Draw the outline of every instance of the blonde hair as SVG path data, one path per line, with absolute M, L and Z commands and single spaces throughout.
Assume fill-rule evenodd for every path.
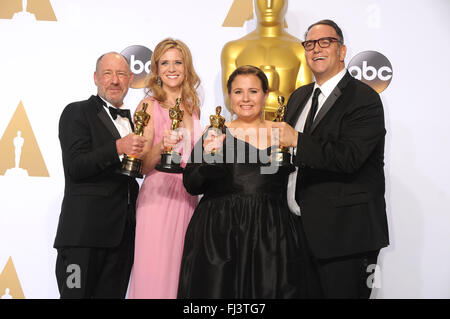
M 160 102 L 166 101 L 167 96 L 166 92 L 158 84 L 158 64 L 161 57 L 170 49 L 174 48 L 180 51 L 183 57 L 183 61 L 185 68 L 185 78 L 182 83 L 182 96 L 181 96 L 185 109 L 191 116 L 194 111 L 199 114 L 200 110 L 200 100 L 197 93 L 197 89 L 200 84 L 200 80 L 194 69 L 191 52 L 187 46 L 182 41 L 169 38 L 167 38 L 158 43 L 154 50 L 151 59 L 150 73 L 146 82 L 147 94 L 151 93 L 154 98 Z

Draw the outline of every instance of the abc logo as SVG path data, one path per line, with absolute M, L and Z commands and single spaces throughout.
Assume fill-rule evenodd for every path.
M 131 85 L 132 88 L 139 89 L 145 87 L 145 81 L 146 77 L 150 72 L 150 65 L 151 57 L 153 52 L 145 46 L 138 45 L 134 45 L 128 47 L 121 52 L 122 55 L 127 58 L 130 64 L 130 68 L 134 75 L 133 81 Z
M 390 62 L 385 56 L 378 52 L 374 51 L 365 51 L 356 55 L 349 63 L 348 70 L 353 77 L 367 84 L 379 93 L 385 90 L 391 82 L 393 74 L 392 66 Z

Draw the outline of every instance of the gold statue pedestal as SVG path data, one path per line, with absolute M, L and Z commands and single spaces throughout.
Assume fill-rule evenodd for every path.
M 161 162 L 157 165 L 156 165 L 155 169 L 162 172 L 171 173 L 182 173 L 183 169 L 180 164 L 181 162 L 181 156 L 178 152 L 169 151 L 161 154 Z
M 272 166 L 277 166 L 280 170 L 285 170 L 289 173 L 295 171 L 295 167 L 291 162 L 291 155 L 287 148 L 279 147 L 273 149 L 270 158 L 270 162 Z
M 181 154 L 177 152 L 170 148 L 165 149 L 161 155 L 161 162 L 155 166 L 155 169 L 162 172 L 171 173 L 182 173 L 184 169 L 181 166 Z M 175 106 L 169 109 L 169 116 L 171 120 L 171 130 L 173 131 L 179 128 L 181 123 L 183 119 L 184 111 L 180 109 L 181 98 L 177 98 Z
M 118 173 L 129 176 L 129 177 L 138 178 L 143 178 L 143 176 L 141 172 L 142 170 L 142 162 L 140 159 L 126 155 L 124 155 L 121 165 L 122 166 L 118 169 Z

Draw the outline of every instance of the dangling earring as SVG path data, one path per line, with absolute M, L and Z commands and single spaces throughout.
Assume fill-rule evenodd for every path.
M 162 87 L 162 82 L 160 77 L 158 75 L 157 78 L 157 85 L 160 87 Z

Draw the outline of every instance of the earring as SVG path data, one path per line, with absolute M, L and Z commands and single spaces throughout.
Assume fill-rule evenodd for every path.
M 162 82 L 160 77 L 158 75 L 157 80 L 157 85 L 160 87 L 162 87 Z

